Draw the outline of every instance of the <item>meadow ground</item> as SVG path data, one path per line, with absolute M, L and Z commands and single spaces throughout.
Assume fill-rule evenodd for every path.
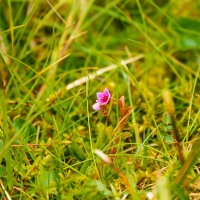
M 85 200 L 111 199 L 122 200 L 128 199 L 141 200 L 200 199 L 200 169 L 199 150 L 200 142 L 199 138 L 200 128 L 200 48 L 200 1 L 194 0 L 72 0 L 0 0 L 0 159 L 0 200 L 50 199 Z M 96 94 L 104 91 L 104 98 L 101 93 Z

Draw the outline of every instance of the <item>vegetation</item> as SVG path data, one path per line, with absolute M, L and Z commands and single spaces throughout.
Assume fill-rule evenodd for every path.
M 0 199 L 18 199 L 22 200 L 33 199 L 73 199 L 77 200 L 100 199 L 131 199 L 138 200 L 143 199 L 176 200 L 199 199 L 200 193 L 199 161 L 200 107 L 200 23 L 199 18 L 200 2 L 195 0 L 186 1 L 164 0 L 45 0 L 0 0 L 0 167 Z M 112 97 L 108 95 L 106 101 L 101 100 L 105 105 L 96 104 L 96 111 L 92 107 L 96 102 L 96 93 L 104 91 L 107 87 Z

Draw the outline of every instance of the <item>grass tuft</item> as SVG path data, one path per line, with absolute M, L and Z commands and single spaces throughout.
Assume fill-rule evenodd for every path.
M 149 200 L 180 199 L 199 199 L 199 164 L 200 104 L 200 51 L 199 15 L 200 5 L 198 1 L 140 0 L 115 0 L 111 1 L 93 0 L 62 1 L 50 0 L 43 1 L 37 0 L 5 0 L 0 2 L 0 160 L 0 199 L 50 199 L 86 199 L 139 199 Z M 105 87 L 110 91 L 111 97 L 106 105 L 100 105 L 102 110 L 94 111 L 91 106 L 96 102 L 96 93 L 104 91 Z

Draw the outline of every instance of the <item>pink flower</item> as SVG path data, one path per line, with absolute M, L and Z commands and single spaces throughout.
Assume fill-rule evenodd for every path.
M 96 103 L 92 106 L 93 108 L 93 109 L 97 111 L 102 109 L 102 107 L 100 103 Z
M 102 104 L 100 105 L 104 105 L 108 104 L 109 101 L 111 96 L 107 88 L 105 88 L 103 92 L 97 92 L 97 96 L 98 100 L 96 100 L 96 102 Z
M 94 110 L 102 110 L 105 105 L 109 103 L 111 95 L 108 89 L 106 87 L 103 92 L 97 92 L 97 98 L 99 99 L 97 99 L 95 104 L 92 106 Z

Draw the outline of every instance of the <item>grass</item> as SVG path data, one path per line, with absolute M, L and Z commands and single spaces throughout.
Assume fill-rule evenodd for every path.
M 0 72 L 1 76 L 0 93 L 0 199 L 96 199 L 157 199 L 161 200 L 170 199 L 200 199 L 199 174 L 200 92 L 200 64 L 199 15 L 200 3 L 194 0 L 188 1 L 140 0 L 133 1 L 127 0 L 102 1 L 98 0 L 56 1 L 6 0 L 0 2 Z M 125 107 L 133 106 L 122 115 L 124 107 L 114 103 L 109 103 L 108 115 L 104 117 L 98 112 L 93 110 L 92 106 L 96 100 L 96 92 L 102 91 L 107 87 L 111 93 L 113 99 L 118 100 L 121 96 L 125 96 Z

